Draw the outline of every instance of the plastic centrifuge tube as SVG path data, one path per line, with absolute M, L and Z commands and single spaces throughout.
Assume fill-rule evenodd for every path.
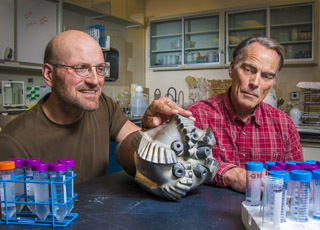
M 7 203 L 10 202 L 11 202 L 15 200 L 15 183 L 13 182 L 6 182 L 2 181 L 4 182 L 0 182 L 0 197 L 1 201 L 7 201 L 7 202 L 6 204 L 5 202 L 1 204 L 1 209 L 2 219 L 10 218 L 16 215 L 16 205 L 15 203 Z M 14 174 L 15 162 L 11 161 L 1 161 L 0 164 L 0 180 L 12 180 L 14 176 Z
M 262 225 L 264 229 L 278 229 L 280 228 L 281 216 L 281 205 L 283 190 L 283 179 L 281 178 L 275 177 L 271 175 L 269 175 L 264 177 L 264 190 L 262 206 Z
M 19 180 L 24 181 L 24 169 L 23 165 L 24 159 L 22 158 L 13 158 L 8 160 L 9 161 L 14 161 L 15 163 L 15 170 L 14 168 L 15 176 L 19 178 L 16 178 L 16 180 Z M 16 184 L 15 182 L 15 189 L 16 201 L 19 202 L 23 202 L 25 201 L 24 196 L 25 198 L 25 185 L 22 181 L 21 183 L 17 182 Z M 23 203 L 16 203 L 16 209 L 17 213 L 20 213 L 24 207 L 26 205 Z
M 50 179 L 52 187 L 51 193 L 53 197 L 54 202 L 53 207 L 53 211 L 54 215 L 58 221 L 63 221 L 66 215 L 67 215 L 68 210 L 67 203 L 66 205 L 67 200 L 66 183 L 62 183 L 65 182 L 66 178 L 65 172 L 67 167 L 66 164 L 62 163 L 52 163 L 48 165 L 48 169 L 50 172 Z M 53 183 L 55 182 L 63 182 L 61 183 Z
M 68 179 L 72 177 L 73 177 L 74 173 L 73 168 L 74 170 L 74 160 L 72 159 L 61 159 L 57 162 L 61 163 L 65 163 L 67 166 L 66 172 L 66 176 L 68 181 L 66 183 L 67 189 L 67 193 L 68 205 L 67 203 L 68 209 L 68 214 L 70 213 L 74 206 L 74 202 L 73 198 L 74 194 L 74 183 L 73 178 L 69 180 Z
M 253 206 L 258 206 L 260 205 L 261 193 L 261 180 L 263 168 L 263 164 L 260 162 L 253 161 L 249 161 L 245 163 L 246 175 L 246 205 Z
M 312 171 L 312 199 L 310 200 L 311 206 L 310 204 L 311 213 L 310 211 L 312 219 L 320 220 L 320 169 L 319 169 Z
M 280 221 L 281 223 L 286 222 L 286 213 L 288 205 L 287 200 L 287 193 L 289 178 L 289 173 L 285 171 L 281 170 L 279 171 L 271 171 L 270 170 L 269 175 L 273 177 L 282 178 L 283 180 L 282 201 L 281 199 L 281 217 Z
M 293 182 L 293 188 L 292 186 L 293 191 L 291 200 L 290 205 L 290 218 L 295 221 L 300 222 L 307 222 L 308 220 L 309 201 L 310 187 L 310 182 L 312 179 L 312 173 L 308 171 L 304 170 L 292 170 L 291 173 L 290 177 Z
M 31 203 L 28 203 L 27 205 L 28 209 L 33 213 L 35 213 L 35 205 L 33 204 L 34 202 L 34 183 L 26 183 L 26 189 L 27 201 Z M 32 168 L 31 168 L 33 163 L 40 162 L 40 159 L 38 158 L 32 158 L 28 159 L 25 159 L 23 163 L 25 170 L 25 175 L 26 181 L 33 180 L 33 175 Z
M 42 182 L 43 181 L 45 183 L 34 183 L 34 199 L 36 204 L 35 205 L 35 212 L 38 217 L 42 220 L 46 219 L 50 211 L 49 198 L 48 180 L 48 176 L 47 169 L 48 163 L 44 162 L 37 162 L 32 165 L 33 176 L 33 180 L 38 182 Z M 40 203 L 48 203 L 46 204 L 38 204 Z

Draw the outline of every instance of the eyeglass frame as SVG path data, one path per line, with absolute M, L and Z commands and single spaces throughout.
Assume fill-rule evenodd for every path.
M 93 66 L 89 65 L 90 64 L 83 63 L 71 66 L 72 65 L 67 65 L 56 63 L 47 63 L 49 64 L 56 67 L 59 66 L 71 68 L 75 71 L 77 75 L 84 78 L 88 76 L 92 71 L 92 68 L 95 67 L 96 69 L 97 75 L 101 77 L 105 77 L 106 76 L 106 72 L 110 67 L 110 66 L 104 63 L 101 63 L 97 65 Z M 79 72 L 80 70 L 77 71 L 77 69 L 79 69 L 81 65 L 85 65 L 87 70 L 87 74 L 82 76 Z M 99 73 L 99 71 L 97 71 L 97 67 L 101 66 L 102 65 L 104 66 L 104 70 L 102 74 Z

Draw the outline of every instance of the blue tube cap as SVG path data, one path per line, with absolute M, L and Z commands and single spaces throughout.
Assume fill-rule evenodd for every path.
M 313 165 L 313 164 L 317 164 L 317 161 L 315 160 L 305 160 L 302 162 L 307 163 Z
M 312 173 L 312 179 L 315 180 L 320 181 L 320 169 L 316 169 L 318 170 L 313 170 Z
M 285 171 L 281 170 L 277 170 L 275 171 L 269 171 L 268 174 L 275 177 L 279 178 L 283 178 L 283 182 L 285 182 L 285 183 L 289 181 L 289 173 Z
M 308 171 L 304 170 L 292 170 L 291 173 L 291 180 L 301 182 L 310 182 L 312 179 L 312 173 Z
M 245 169 L 249 171 L 263 171 L 263 163 L 255 161 L 249 161 L 245 163 Z

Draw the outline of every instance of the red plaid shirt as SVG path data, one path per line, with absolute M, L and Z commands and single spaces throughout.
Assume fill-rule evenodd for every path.
M 186 109 L 192 112 L 196 119 L 195 126 L 202 129 L 210 128 L 212 129 L 217 142 L 213 147 L 213 157 L 221 163 L 214 180 L 209 183 L 224 187 L 226 186 L 223 176 L 226 171 L 234 167 L 240 167 L 245 168 L 245 162 L 250 161 L 259 161 L 264 163 L 266 161 L 279 161 L 283 162 L 287 160 L 293 160 L 302 161 L 303 157 L 302 148 L 300 142 L 300 137 L 293 122 L 287 114 L 263 102 L 259 104 L 246 123 L 239 119 L 234 111 L 229 98 L 229 90 L 224 94 L 220 94 L 206 100 L 202 100 L 189 105 Z

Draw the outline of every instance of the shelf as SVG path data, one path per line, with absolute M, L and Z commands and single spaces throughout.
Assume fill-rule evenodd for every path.
M 291 44 L 295 44 L 308 43 L 312 43 L 312 40 L 297 40 L 295 41 L 280 41 L 279 40 L 280 44 L 286 44 L 284 45 Z
M 206 34 L 215 33 L 219 33 L 219 32 L 218 28 L 217 30 L 211 30 L 205 31 L 191 32 L 186 32 L 185 35 L 195 35 Z
M 150 37 L 154 39 L 155 38 L 162 38 L 175 37 L 179 37 L 177 36 L 181 37 L 182 34 L 180 33 L 176 33 L 178 34 L 174 34 L 162 35 L 154 35 Z
M 3 62 L 5 63 L 0 63 L 0 70 L 26 70 L 37 71 L 37 72 L 42 70 L 42 65 L 30 64 L 30 65 L 22 63 L 16 62 Z
M 299 23 L 294 23 L 278 24 L 270 25 L 271 28 L 276 27 L 287 27 L 285 26 L 290 27 L 295 27 L 307 25 L 312 25 L 312 22 L 301 22 Z
M 181 52 L 181 49 L 168 49 L 166 50 L 152 50 L 151 53 L 159 53 L 174 52 Z
M 80 14 L 86 16 L 96 19 L 108 21 L 113 23 L 118 24 L 129 27 L 142 26 L 142 24 L 138 22 L 131 20 L 121 18 L 114 16 L 113 16 L 97 9 L 89 8 L 75 4 L 76 3 L 65 1 L 63 1 L 63 9 L 66 10 Z
M 255 26 L 253 27 L 245 27 L 233 28 L 229 28 L 229 31 L 236 31 L 251 30 L 266 29 L 266 26 Z
M 208 50 L 215 49 L 219 49 L 219 46 L 211 46 L 213 47 L 209 47 L 195 48 L 185 48 L 185 51 L 189 51 L 200 50 Z

